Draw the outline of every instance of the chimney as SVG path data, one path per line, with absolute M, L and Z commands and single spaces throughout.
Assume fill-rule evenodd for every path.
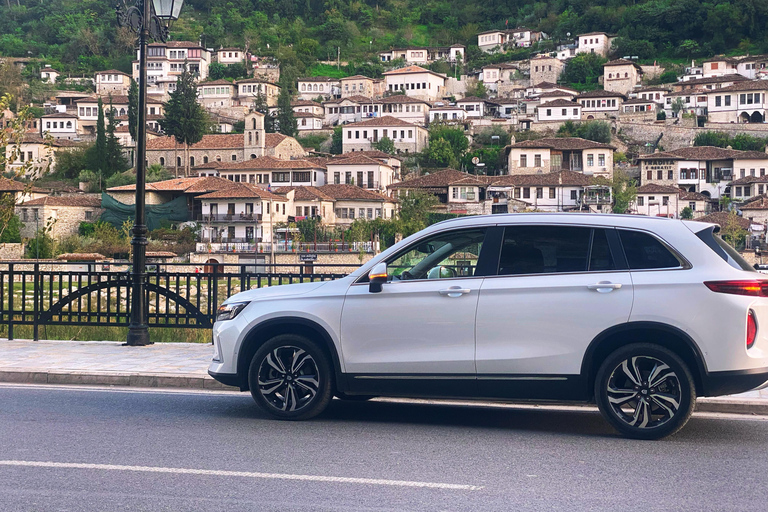
M 728 150 L 732 150 L 733 149 L 731 145 L 729 145 L 725 148 Z
M 660 151 L 658 147 L 657 146 L 654 150 L 654 153 L 659 153 Z

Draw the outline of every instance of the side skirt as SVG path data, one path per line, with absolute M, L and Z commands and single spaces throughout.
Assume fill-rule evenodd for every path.
M 576 401 L 590 400 L 584 380 L 580 375 L 493 375 L 391 374 L 345 374 L 346 392 L 350 394 L 436 398 L 471 398 Z

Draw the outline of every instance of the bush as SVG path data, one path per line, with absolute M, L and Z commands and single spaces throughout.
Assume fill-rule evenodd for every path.
M 664 110 L 660 110 L 657 114 L 656 119 L 659 120 L 666 120 L 666 113 Z
M 95 223 L 84 221 L 80 223 L 78 229 L 78 233 L 80 236 L 89 237 L 94 235 L 95 229 Z
M 20 232 L 22 225 L 21 221 L 17 215 L 13 215 L 10 219 L 7 225 L 0 235 L 0 243 L 21 243 L 21 239 Z
M 26 249 L 26 258 L 34 258 L 49 259 L 53 257 L 55 243 L 52 237 L 42 230 L 38 230 L 35 237 L 28 241 Z
M 136 183 L 136 176 L 128 172 L 125 173 L 117 173 L 110 177 L 106 181 L 106 188 L 110 188 L 120 186 L 128 185 Z

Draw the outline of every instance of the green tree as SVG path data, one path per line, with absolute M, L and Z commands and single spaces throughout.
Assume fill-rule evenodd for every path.
M 466 91 L 466 96 L 469 97 L 487 98 L 488 93 L 486 87 L 483 82 L 479 81 L 475 81 L 475 82 L 467 86 Z
M 744 248 L 748 231 L 741 227 L 739 223 L 739 218 L 735 210 L 731 210 L 726 220 L 723 224 L 719 233 L 722 239 L 727 243 L 738 250 Z
M 332 137 L 332 141 L 330 151 L 330 153 L 335 154 L 341 154 L 343 151 L 343 129 L 341 125 L 334 127 Z
M 610 125 L 604 121 L 589 121 L 581 125 L 579 132 L 580 132 L 580 137 L 589 140 L 606 144 L 611 142 L 611 132 Z
M 115 134 L 117 126 L 115 118 L 115 110 L 110 102 L 110 106 L 107 115 L 108 123 L 106 129 L 105 163 L 106 167 L 102 176 L 108 177 L 116 173 L 122 172 L 128 168 L 129 164 L 123 153 L 123 148 L 119 140 Z
M 94 144 L 88 149 L 87 165 L 88 169 L 98 173 L 106 172 L 108 168 L 107 141 L 105 121 L 103 105 L 101 97 L 98 98 L 98 113 L 96 127 L 96 139 Z
M 449 147 L 453 155 L 454 161 L 459 161 L 468 148 L 469 144 L 463 129 L 449 125 L 440 123 L 434 123 L 430 126 L 429 133 L 430 146 L 435 141 L 442 139 L 448 142 Z
M 28 240 L 25 253 L 27 258 L 34 258 L 49 259 L 54 256 L 55 242 L 49 233 L 44 227 L 36 231 L 35 237 Z
M 424 156 L 423 165 L 430 167 L 457 167 L 457 160 L 450 143 L 442 137 L 436 140 L 431 140 L 427 149 L 423 152 Z
M 637 187 L 634 181 L 622 170 L 616 169 L 610 184 L 612 191 L 613 201 L 613 205 L 612 209 L 614 213 L 622 214 L 627 212 L 631 203 L 637 198 Z
M 269 109 L 265 95 L 261 92 L 261 88 L 259 90 L 254 98 L 253 109 L 257 112 L 264 114 L 264 125 L 266 133 L 275 133 L 274 118 L 270 114 Z
M 185 176 L 189 176 L 189 146 L 200 141 L 210 128 L 210 120 L 204 108 L 197 102 L 197 90 L 194 76 L 187 70 L 187 62 L 185 59 L 183 70 L 177 81 L 176 89 L 170 93 L 169 101 L 165 103 L 165 118 L 160 120 L 160 125 L 167 134 L 174 137 L 178 143 L 184 145 L 185 159 L 184 170 Z
M 685 206 L 681 212 L 681 218 L 685 220 L 689 220 L 693 219 L 693 211 L 689 206 Z
M 685 110 L 685 100 L 681 97 L 676 97 L 671 103 L 671 109 L 673 113 L 674 117 L 678 117 L 680 113 Z
M 377 142 L 373 144 L 374 149 L 381 151 L 388 154 L 392 155 L 396 153 L 396 149 L 393 140 L 386 136 L 383 137 Z
M 132 78 L 131 81 L 128 93 L 128 113 L 129 133 L 135 142 L 138 138 L 138 94 L 138 85 Z
M 428 224 L 429 214 L 439 202 L 434 195 L 423 191 L 409 191 L 407 195 L 400 197 L 400 211 L 398 217 L 398 231 L 404 236 L 408 236 L 425 228 Z
M 596 88 L 598 83 L 598 79 L 603 75 L 603 66 L 608 60 L 595 53 L 581 53 L 567 61 L 566 65 L 560 80 L 562 82 L 589 88 Z
M 297 124 L 291 104 L 291 97 L 290 84 L 287 80 L 283 80 L 282 82 L 277 104 L 278 109 L 277 120 L 277 127 L 279 132 L 285 135 L 291 136 L 295 136 L 297 132 Z
M 12 215 L 7 223 L 6 227 L 0 234 L 0 243 L 21 243 L 21 237 L 20 232 L 22 225 L 21 221 L 17 215 Z

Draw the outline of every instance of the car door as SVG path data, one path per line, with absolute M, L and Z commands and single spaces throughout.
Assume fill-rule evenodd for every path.
M 443 232 L 415 242 L 387 260 L 388 281 L 379 293 L 371 293 L 366 278 L 351 286 L 346 295 L 341 318 L 341 342 L 345 371 L 350 375 L 351 384 L 359 390 L 361 386 L 383 386 L 390 390 L 413 389 L 405 381 L 419 381 L 416 385 L 448 379 L 468 380 L 473 387 L 475 378 L 475 318 L 479 293 L 483 280 L 483 250 L 487 228 L 469 228 Z
M 484 279 L 478 303 L 476 363 L 479 389 L 484 396 L 532 398 L 577 398 L 584 390 L 579 379 L 583 357 L 591 341 L 605 329 L 628 321 L 633 301 L 633 288 L 615 230 L 585 226 L 540 225 L 515 225 L 505 227 L 497 276 Z

